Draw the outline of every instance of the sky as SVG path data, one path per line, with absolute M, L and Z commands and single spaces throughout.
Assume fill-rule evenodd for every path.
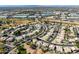
M 79 0 L 0 0 L 0 5 L 79 5 Z

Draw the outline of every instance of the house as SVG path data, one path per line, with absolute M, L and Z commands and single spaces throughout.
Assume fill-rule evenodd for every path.
M 70 47 L 64 47 L 64 52 L 66 53 L 70 53 L 71 51 Z
M 49 45 L 49 49 L 52 50 L 54 50 L 55 45 L 51 45 L 53 44 Z
M 43 42 L 42 46 L 43 45 L 44 46 L 48 46 L 50 44 L 48 43 Z
M 63 53 L 62 46 L 56 46 L 56 51 L 62 53 Z
M 0 18 L 7 18 L 7 15 L 0 15 Z
M 15 18 L 27 18 L 29 14 L 17 14 L 11 17 Z
M 38 47 L 41 47 L 43 43 L 42 41 L 37 41 L 36 44 Z
M 10 41 L 10 42 L 14 41 L 14 37 L 8 37 L 10 38 L 6 39 L 6 41 Z

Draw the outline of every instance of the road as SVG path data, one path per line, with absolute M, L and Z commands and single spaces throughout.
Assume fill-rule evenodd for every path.
M 43 19 L 46 21 L 59 23 L 66 24 L 75 25 L 79 25 L 79 22 L 76 21 L 76 22 L 65 21 L 63 20 L 59 20 L 47 19 Z

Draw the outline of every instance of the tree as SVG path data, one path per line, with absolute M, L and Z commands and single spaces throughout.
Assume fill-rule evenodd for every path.
M 79 41 L 76 40 L 75 42 L 77 47 L 79 48 Z
M 18 51 L 17 53 L 20 54 L 26 54 L 26 52 L 27 54 L 26 49 L 24 49 L 23 45 L 21 45 L 17 47 Z
M 0 42 L 0 54 L 3 54 L 5 52 L 4 48 L 4 44 Z
M 21 35 L 21 32 L 19 30 L 15 32 L 14 31 L 14 35 L 19 36 Z
M 49 50 L 48 46 L 44 46 L 42 47 L 41 48 L 44 53 L 45 53 L 49 51 Z

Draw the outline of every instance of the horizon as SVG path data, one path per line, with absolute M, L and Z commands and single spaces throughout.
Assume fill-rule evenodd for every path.
M 0 7 L 79 7 L 79 5 L 0 5 Z

